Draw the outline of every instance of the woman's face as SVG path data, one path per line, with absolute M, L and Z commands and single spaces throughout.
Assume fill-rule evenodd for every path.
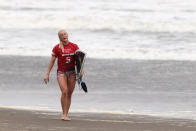
M 63 30 L 59 32 L 59 37 L 60 41 L 67 43 L 68 41 L 68 33 L 65 31 Z

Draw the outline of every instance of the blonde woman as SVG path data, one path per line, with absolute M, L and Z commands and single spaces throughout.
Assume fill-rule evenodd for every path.
M 74 56 L 75 51 L 79 49 L 77 45 L 73 43 L 68 40 L 68 33 L 64 30 L 60 30 L 58 33 L 60 43 L 55 46 L 52 51 L 52 54 L 50 62 L 48 66 L 47 72 L 45 77 L 44 80 L 46 84 L 49 82 L 49 78 L 50 72 L 55 62 L 56 58 L 58 59 L 58 63 L 57 76 L 58 83 L 62 93 L 61 96 L 62 115 L 62 120 L 66 120 L 69 121 L 70 119 L 68 116 L 69 109 L 71 104 L 71 100 L 72 94 L 74 90 L 76 81 L 75 78 L 75 74 L 74 65 L 75 67 L 74 60 Z

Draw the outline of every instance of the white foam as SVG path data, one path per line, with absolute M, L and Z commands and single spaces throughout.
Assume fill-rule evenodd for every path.
M 45 0 L 41 1 L 37 0 L 33 1 L 20 0 L 20 5 L 17 0 L 8 3 L 6 0 L 2 0 L 0 8 L 0 27 L 6 29 L 7 32 L 1 35 L 0 55 L 11 55 L 34 56 L 50 56 L 52 47 L 48 47 L 47 43 L 56 43 L 56 39 L 52 41 L 54 35 L 50 35 L 42 33 L 40 35 L 36 29 L 46 30 L 46 32 L 51 29 L 58 28 L 65 28 L 68 30 L 83 30 L 88 33 L 76 34 L 74 40 L 78 40 L 79 46 L 87 52 L 87 57 L 91 58 L 108 59 L 133 59 L 156 60 L 196 60 L 195 44 L 194 33 L 196 33 L 196 19 L 195 0 L 187 0 L 190 2 L 186 2 L 183 0 L 154 0 L 142 1 L 138 0 L 133 2 L 129 0 L 125 0 L 122 2 L 121 0 L 111 1 L 94 1 L 86 0 L 82 1 L 76 0 L 78 2 L 60 0 L 57 2 L 50 0 Z M 13 30 L 20 31 L 24 28 L 26 32 L 15 35 L 9 32 Z M 97 32 L 91 32 L 91 31 L 103 30 L 102 34 L 98 34 Z M 99 47 L 105 47 L 105 49 L 99 49 Z M 113 31 L 120 32 L 124 33 L 114 33 Z M 8 36 L 13 38 L 8 40 Z M 169 48 L 169 51 L 163 48 Z M 77 5 L 78 5 L 82 8 L 79 9 Z M 80 46 L 81 42 L 84 44 Z M 69 6 L 73 4 L 75 6 Z M 180 37 L 184 37 L 181 40 Z M 101 44 L 100 41 L 104 41 Z M 148 35 L 149 33 L 153 35 Z
M 111 21 L 111 19 L 109 18 L 104 18 L 98 17 L 94 18 L 90 17 L 86 17 L 82 18 L 78 17 L 72 17 L 66 16 L 69 18 L 65 19 L 61 17 L 57 17 L 52 20 L 50 20 L 46 18 L 34 17 L 26 18 L 26 16 L 14 16 L 16 17 L 10 16 L 11 17 L 5 16 L 0 16 L 1 20 L 0 22 L 1 28 L 8 29 L 16 28 L 17 29 L 39 29 L 48 28 L 46 29 L 55 28 L 65 28 L 71 30 L 93 30 L 91 31 L 98 30 L 108 30 L 120 32 L 129 31 L 129 32 L 133 31 L 148 32 L 191 32 L 196 33 L 196 22 L 192 21 L 164 21 L 166 22 L 156 21 L 152 22 L 140 21 L 140 22 L 132 20 L 131 18 L 119 19 L 121 18 L 116 18 Z
M 149 50 L 141 49 L 131 49 L 127 50 L 123 49 L 84 49 L 87 54 L 87 58 L 107 59 L 129 59 L 148 60 L 194 60 L 192 61 L 196 60 L 196 52 L 186 51 L 174 51 L 176 50 L 171 51 L 154 49 Z M 8 48 L 4 49 L 1 49 L 0 54 L 1 55 L 10 55 L 29 56 L 51 56 L 51 49 L 29 49 L 21 48 L 23 49 L 17 48 Z
M 0 49 L 1 51 L 0 50 L 0 55 L 11 55 L 26 56 L 51 56 L 51 49 L 37 49 L 21 48 L 3 48 L 5 49 Z
M 112 50 L 101 50 L 103 51 L 95 50 L 91 50 L 87 51 L 87 54 L 90 54 L 92 58 L 106 58 L 106 59 L 110 58 L 115 59 L 115 58 L 120 59 L 132 59 L 149 60 L 196 60 L 196 52 L 190 52 L 176 51 L 172 51 L 156 50 L 145 50 L 141 49 L 137 50 L 138 49 L 134 50 L 135 49 L 131 50 L 131 49 L 127 51 L 128 50 L 114 49 Z
M 115 114 L 128 115 L 126 114 L 133 115 L 138 115 L 153 116 L 158 117 L 175 118 L 180 118 L 191 119 L 196 120 L 196 116 L 195 118 L 194 113 L 195 112 L 186 110 L 184 111 L 179 111 L 161 112 L 154 112 L 154 113 L 151 111 L 135 111 L 131 110 L 127 111 L 115 110 L 106 110 L 88 109 L 71 109 L 70 112 L 73 113 L 93 113 L 110 114 Z M 54 112 L 62 112 L 58 109 L 54 109 L 44 106 L 0 106 L 0 108 L 14 109 L 21 110 L 41 111 Z
M 101 113 L 114 114 L 130 114 L 130 112 L 120 111 L 114 110 L 116 111 L 108 110 L 100 110 L 92 109 L 86 110 L 88 109 L 84 110 L 86 109 L 74 109 L 76 110 L 71 110 L 71 112 L 80 113 Z
M 57 111 L 55 110 L 45 106 L 0 106 L 0 108 L 4 108 L 13 109 L 24 110 L 28 110 L 41 111 Z
M 8 2 L 2 1 L 3 5 L 5 9 L 0 11 L 0 24 L 1 28 L 10 29 L 14 28 L 21 29 L 26 29 L 61 28 L 81 30 L 109 30 L 121 32 L 126 31 L 156 32 L 196 32 L 196 23 L 195 6 L 194 8 L 195 0 L 189 0 L 190 3 L 186 2 L 186 4 L 183 0 L 177 1 L 173 0 L 169 1 L 155 0 L 149 0 L 148 2 L 142 1 L 136 1 L 133 3 L 128 0 L 112 2 L 110 1 L 105 2 L 99 1 L 95 1 L 95 4 L 89 0 L 85 0 L 85 2 L 78 1 L 74 3 L 66 1 L 62 1 L 54 2 L 50 0 L 44 1 L 40 1 L 36 0 L 36 2 L 30 1 L 21 0 L 19 5 L 17 1 Z M 83 10 L 77 8 L 79 5 Z M 72 8 L 69 7 L 73 4 L 76 6 L 71 6 Z

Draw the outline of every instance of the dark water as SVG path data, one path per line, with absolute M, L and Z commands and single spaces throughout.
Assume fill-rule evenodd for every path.
M 189 118 L 194 119 L 196 118 L 196 87 L 195 89 L 196 81 L 196 62 L 192 61 L 152 61 L 109 59 L 87 59 L 85 67 L 85 75 L 84 79 L 88 85 L 89 93 L 86 94 L 76 86 L 72 101 L 71 111 L 80 112 L 78 111 L 87 112 L 99 112 L 122 113 L 143 114 L 173 117 Z M 45 85 L 43 81 L 50 58 L 48 57 L 33 57 L 11 56 L 0 56 L 0 105 L 4 106 L 35 109 L 54 110 L 60 111 L 60 91 L 56 79 L 56 65 L 52 70 L 49 84 Z

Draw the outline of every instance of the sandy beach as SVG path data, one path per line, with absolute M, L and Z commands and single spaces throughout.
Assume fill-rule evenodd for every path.
M 64 121 L 60 120 L 60 113 L 54 112 L 34 111 L 16 110 L 12 109 L 0 108 L 0 131 L 44 131 L 48 130 L 53 131 L 106 131 L 196 131 L 196 121 L 183 119 L 173 119 L 154 117 L 145 116 L 129 115 L 106 114 L 76 113 L 71 113 L 70 116 L 73 119 L 70 121 Z

